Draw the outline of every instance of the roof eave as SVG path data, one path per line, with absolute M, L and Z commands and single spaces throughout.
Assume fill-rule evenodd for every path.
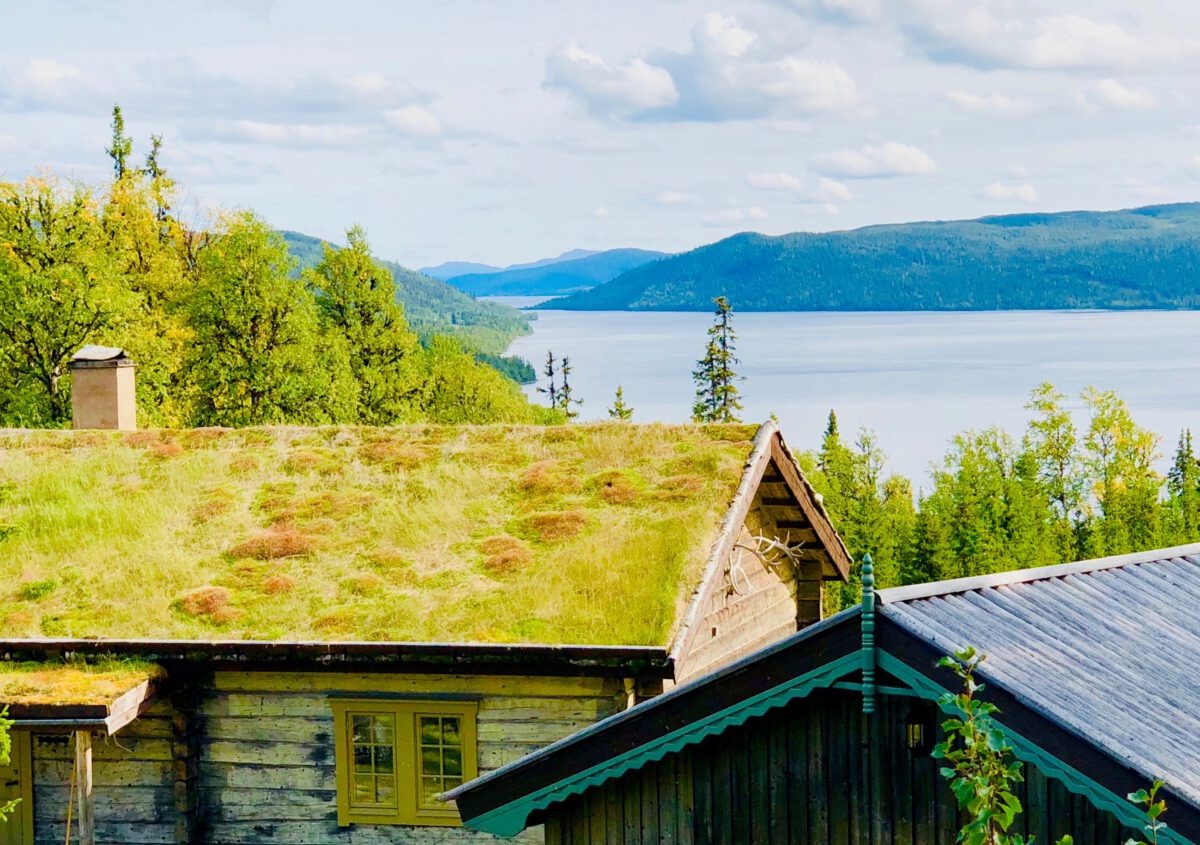
M 208 668 L 367 671 L 422 673 L 471 672 L 481 674 L 537 674 L 565 676 L 672 678 L 674 665 L 665 648 L 658 646 L 575 645 L 322 641 L 184 640 L 81 638 L 38 639 L 0 639 L 0 659 L 18 660 L 116 655 L 134 656 L 166 664 L 184 664 Z

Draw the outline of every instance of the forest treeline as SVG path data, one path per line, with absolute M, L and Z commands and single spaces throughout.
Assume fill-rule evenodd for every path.
M 873 558 L 877 585 L 884 587 L 992 573 L 1169 546 L 1200 540 L 1200 471 L 1189 430 L 1180 433 L 1167 476 L 1155 471 L 1160 445 L 1159 436 L 1137 424 L 1124 401 L 1113 392 L 1087 388 L 1081 395 L 1087 423 L 1078 427 L 1068 407 L 1068 397 L 1047 383 L 1032 391 L 1027 407 L 1032 417 L 1019 440 L 997 427 L 955 436 L 945 456 L 932 466 L 929 487 L 915 492 L 909 478 L 884 473 L 885 456 L 872 432 L 863 429 L 852 439 L 843 435 L 832 411 L 819 449 L 800 456 L 803 466 L 856 560 L 869 551 Z M 851 583 L 833 589 L 828 601 L 835 609 L 857 603 L 861 587 L 856 574 Z
M 178 189 L 161 164 L 161 139 L 155 137 L 143 161 L 136 161 L 119 110 L 114 110 L 111 183 L 100 186 L 69 183 L 46 174 L 17 183 L 0 183 L 0 378 L 0 426 L 61 426 L 70 422 L 69 361 L 85 343 L 125 348 L 138 365 L 137 394 L 139 421 L 151 426 L 353 423 L 538 421 L 555 415 L 528 402 L 514 383 L 452 338 L 434 334 L 420 338 L 407 321 L 391 270 L 373 258 L 363 230 L 350 228 L 345 249 L 323 245 L 320 259 L 302 271 L 282 235 L 250 211 L 217 213 L 205 226 L 187 226 L 176 212 Z

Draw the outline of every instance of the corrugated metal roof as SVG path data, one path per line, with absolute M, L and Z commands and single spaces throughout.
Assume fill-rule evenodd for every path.
M 1156 555 L 1135 555 L 1013 574 L 881 591 L 879 612 L 948 653 L 969 644 L 988 656 L 980 673 L 1017 696 L 1024 703 L 1076 731 L 1151 779 L 1159 776 L 1192 801 L 1200 803 L 1200 599 L 1200 545 L 1164 550 Z

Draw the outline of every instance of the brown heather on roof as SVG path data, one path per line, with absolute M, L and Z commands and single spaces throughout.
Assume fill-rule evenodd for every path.
M 554 427 L 263 428 L 236 430 L 105 432 L 0 432 L 0 638 L 41 636 L 179 639 L 356 640 L 664 645 L 701 572 L 752 449 L 755 426 L 682 426 L 601 423 Z

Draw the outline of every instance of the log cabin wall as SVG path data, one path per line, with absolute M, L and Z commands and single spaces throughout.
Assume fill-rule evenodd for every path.
M 97 843 L 139 845 L 167 845 L 177 841 L 175 736 L 173 726 L 174 713 L 169 702 L 160 701 L 126 727 L 114 738 L 95 737 L 93 743 L 94 799 Z M 67 733 L 32 736 L 34 833 L 36 845 L 61 845 L 65 840 L 68 798 L 74 757 Z M 78 834 L 77 812 L 72 824 L 72 843 Z
M 494 837 L 455 827 L 412 827 L 391 825 L 339 827 L 337 819 L 333 719 L 330 694 L 352 699 L 356 693 L 387 693 L 415 698 L 450 694 L 478 696 L 477 740 L 479 773 L 487 772 L 596 722 L 624 707 L 625 695 L 621 680 L 603 678 L 242 672 L 215 672 L 211 688 L 198 707 L 202 733 L 199 764 L 200 788 L 199 818 L 205 842 L 233 845 L 270 841 L 294 845 L 336 843 L 448 843 L 494 841 Z M 516 841 L 541 843 L 541 827 L 524 832 Z
M 353 698 L 356 693 L 435 698 L 444 694 L 478 697 L 477 762 L 480 773 L 499 767 L 623 709 L 628 698 L 621 680 L 604 678 L 248 672 L 217 672 L 194 694 L 160 701 L 110 739 L 96 738 L 94 745 L 96 841 L 102 845 L 240 844 L 269 842 L 299 845 L 394 843 L 471 843 L 496 841 L 494 837 L 455 827 L 338 825 L 331 695 Z M 37 845 L 61 845 L 64 839 L 72 756 L 66 734 L 33 736 L 35 838 Z M 523 843 L 542 843 L 542 829 L 535 826 L 514 840 Z
M 938 774 L 939 762 L 930 756 L 913 757 L 904 743 L 904 722 L 913 699 L 884 696 L 865 732 L 859 694 L 834 690 L 820 692 L 588 791 L 548 810 L 545 827 L 546 845 L 612 845 L 760 843 L 778 845 L 954 845 L 960 820 L 946 781 Z M 1122 827 L 1117 820 L 1028 765 L 1018 793 L 1025 808 L 1016 832 L 1036 836 L 1037 843 L 1052 843 L 1066 833 L 1083 845 L 1118 845 L 1138 833 Z

